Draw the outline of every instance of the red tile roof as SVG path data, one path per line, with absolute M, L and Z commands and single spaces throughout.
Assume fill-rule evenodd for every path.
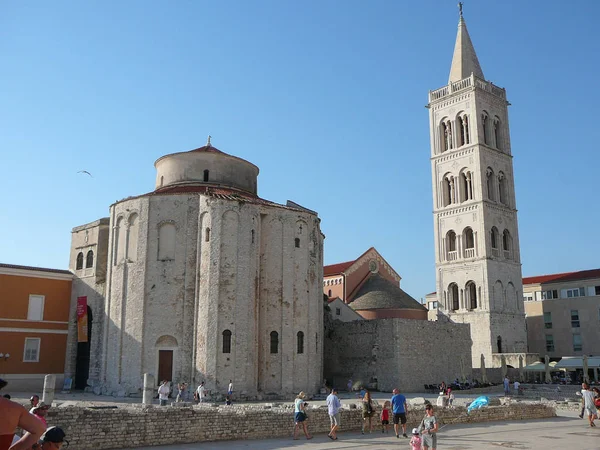
M 353 261 L 349 261 L 326 266 L 324 266 L 324 276 L 328 276 L 340 274 L 344 272 L 347 269 L 353 264 L 357 261 L 355 260 L 351 260 Z
M 590 269 L 592 270 L 587 270 L 572 272 L 561 273 L 537 276 L 529 277 L 524 277 L 522 281 L 523 285 L 553 282 L 564 282 L 582 280 L 594 278 L 600 278 L 600 269 Z
M 27 266 L 8 264 L 0 263 L 0 268 L 16 269 L 23 270 L 41 271 L 46 272 L 54 273 L 71 274 L 69 270 L 46 268 L 31 266 Z

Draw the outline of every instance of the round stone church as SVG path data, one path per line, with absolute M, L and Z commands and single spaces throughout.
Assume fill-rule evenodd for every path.
M 115 395 L 128 395 L 141 392 L 144 372 L 176 383 L 185 381 L 195 386 L 203 380 L 212 391 L 225 393 L 230 379 L 239 398 L 260 398 L 277 397 L 303 391 L 316 392 L 322 383 L 323 311 L 323 238 L 317 213 L 290 201 L 283 205 L 261 199 L 257 194 L 258 167 L 247 161 L 220 151 L 211 145 L 210 140 L 206 146 L 190 151 L 165 155 L 155 162 L 156 182 L 153 192 L 124 199 L 110 206 L 110 217 L 73 229 L 70 268 L 76 276 L 73 286 L 71 332 L 69 338 L 66 371 L 79 387 L 91 386 L 94 391 Z M 87 309 L 87 341 L 78 339 L 76 305 L 84 297 Z

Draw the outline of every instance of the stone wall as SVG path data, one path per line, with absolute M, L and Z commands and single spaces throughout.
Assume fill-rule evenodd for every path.
M 204 406 L 178 407 L 125 408 L 102 410 L 75 407 L 55 408 L 48 413 L 49 426 L 58 425 L 64 429 L 71 447 L 80 450 L 97 450 L 187 443 L 204 441 L 258 439 L 291 436 L 293 428 L 293 410 L 290 406 L 267 409 L 263 406 L 218 407 Z M 555 417 L 554 406 L 546 404 L 532 405 L 515 404 L 510 406 L 488 407 L 468 414 L 463 407 L 436 411 L 436 416 L 442 424 L 472 423 L 505 420 L 524 420 Z M 309 410 L 309 432 L 314 433 L 329 432 L 329 420 L 326 406 Z M 362 419 L 361 409 L 342 409 L 341 414 L 341 431 L 360 430 Z M 422 405 L 420 409 L 410 408 L 408 414 L 408 429 L 417 426 L 424 414 Z
M 471 374 L 471 342 L 469 326 L 460 324 L 403 319 L 377 319 L 379 320 L 351 322 L 345 323 L 338 321 L 333 322 L 326 331 L 325 350 L 325 377 L 329 383 L 338 386 L 345 386 L 350 378 L 356 383 L 368 386 L 376 382 L 376 388 L 387 392 L 397 387 L 404 392 L 423 392 L 424 384 L 436 384 L 461 377 L 461 358 L 465 375 Z

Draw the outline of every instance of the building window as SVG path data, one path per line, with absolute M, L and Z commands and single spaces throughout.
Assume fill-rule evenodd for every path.
M 86 259 L 86 263 L 85 267 L 87 268 L 91 268 L 93 267 L 94 255 L 92 250 L 90 250 L 87 252 Z
M 25 338 L 23 362 L 39 362 L 40 343 L 41 339 L 39 338 Z
M 205 242 L 209 242 L 210 240 L 210 228 L 206 228 L 205 231 Z
M 209 170 L 204 170 L 203 174 L 203 178 L 204 182 L 208 182 L 209 180 Z
M 483 113 L 485 114 L 482 114 L 483 137 L 484 144 L 488 145 L 489 124 L 489 120 L 487 114 Z
M 43 319 L 45 296 L 41 295 L 30 295 L 29 300 L 27 320 L 36 321 L 42 321 Z
M 274 354 L 278 353 L 278 334 L 275 330 L 270 333 L 270 354 Z
M 580 327 L 580 323 L 579 319 L 578 310 L 571 310 L 571 327 L 574 328 L 578 328 Z
M 449 302 L 451 306 L 451 308 L 454 312 L 460 308 L 459 295 L 458 286 L 456 283 L 452 283 L 449 287 L 448 289 L 449 295 Z
M 337 307 L 336 310 L 336 315 L 340 316 L 341 314 L 341 308 Z
M 497 339 L 497 343 L 498 353 L 503 353 L 502 348 L 502 340 L 501 336 L 498 336 Z
M 300 248 L 300 238 L 295 238 L 295 246 L 296 248 Z
M 529 301 L 534 301 L 534 298 L 533 293 L 524 293 L 523 295 L 524 301 L 528 302 Z
M 557 290 L 549 290 L 545 291 L 542 291 L 542 299 L 545 300 L 553 299 L 557 299 L 559 298 Z
M 449 261 L 453 261 L 457 259 L 456 240 L 456 234 L 453 230 L 447 231 L 446 240 L 446 245 L 447 249 L 446 260 Z
M 461 186 L 460 198 L 461 202 L 467 201 L 473 199 L 472 179 L 472 175 L 470 171 L 465 171 L 460 174 L 460 188 Z
M 301 331 L 300 330 L 297 334 L 297 353 L 299 354 L 303 354 L 304 352 L 304 333 Z
M 600 286 L 595 286 L 595 295 L 600 295 Z
M 253 230 L 255 229 L 251 230 L 251 243 L 254 244 L 255 242 L 255 230 Z
M 546 329 L 551 329 L 552 327 L 552 319 L 551 312 L 544 312 L 544 325 Z
M 328 290 L 328 297 L 331 297 L 332 295 L 332 290 L 330 290 L 332 289 Z
M 492 256 L 497 257 L 499 256 L 499 233 L 497 228 L 496 227 L 492 227 L 491 232 L 491 244 Z
M 488 200 L 495 201 L 495 190 L 494 177 L 494 173 L 492 169 L 488 167 L 486 171 L 486 180 L 487 194 Z
M 545 336 L 546 344 L 546 351 L 550 352 L 554 352 L 554 344 L 553 335 L 547 335 Z
M 476 286 L 474 282 L 471 281 L 467 283 L 466 288 L 466 293 L 467 297 L 466 302 L 469 307 L 470 310 L 473 310 L 477 308 L 477 293 Z
M 464 249 L 464 258 L 470 258 L 475 256 L 474 234 L 472 229 L 470 227 L 466 227 L 463 233 Z
M 81 252 L 77 255 L 76 262 L 76 270 L 80 270 L 83 269 L 84 257 L 83 253 Z
M 223 338 L 223 353 L 231 353 L 231 340 L 232 332 L 229 330 L 224 330 L 222 334 Z
M 582 288 L 566 289 L 566 297 L 568 298 L 581 297 L 585 296 L 585 288 L 581 287 Z
M 573 351 L 582 351 L 582 342 L 581 335 L 579 334 L 573 334 Z
M 503 246 L 504 258 L 507 259 L 511 259 L 512 239 L 509 231 L 505 229 L 503 233 Z

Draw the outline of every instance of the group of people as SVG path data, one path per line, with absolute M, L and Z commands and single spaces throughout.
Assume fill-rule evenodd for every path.
M 158 389 L 159 406 L 166 406 L 171 393 L 170 382 L 167 380 L 163 380 Z M 202 381 L 193 394 L 194 400 L 197 404 L 206 401 L 208 396 L 208 390 L 205 385 L 205 381 Z M 184 402 L 189 400 L 189 386 L 186 382 L 182 382 L 177 385 L 177 391 L 176 402 Z M 232 404 L 233 388 L 233 383 L 231 379 L 229 381 L 227 393 L 225 401 L 227 406 Z
M 598 417 L 600 413 L 600 390 L 596 387 L 590 389 L 590 386 L 584 382 L 581 389 L 580 393 L 582 397 L 582 408 L 579 417 L 582 418 L 587 415 L 590 427 L 596 427 L 594 422 Z
M 407 412 L 408 408 L 406 397 L 397 389 L 393 389 L 393 395 L 389 401 L 385 401 L 379 416 L 380 420 L 382 433 L 389 432 L 390 409 L 392 414 L 392 419 L 396 438 L 400 438 L 400 428 L 404 438 L 408 438 L 406 429 L 407 425 Z M 414 450 L 429 449 L 435 450 L 437 445 L 438 422 L 433 412 L 432 404 L 427 404 L 425 409 L 426 413 L 418 428 L 413 428 L 410 444 Z M 332 440 L 338 440 L 338 431 L 341 425 L 340 411 L 341 405 L 337 388 L 332 388 L 326 400 L 330 422 L 330 430 L 328 437 Z M 307 413 L 308 405 L 305 392 L 300 392 L 295 400 L 295 423 L 293 435 L 293 439 L 298 439 L 298 434 L 301 428 L 307 440 L 314 437 L 308 432 L 308 417 Z M 368 390 L 364 389 L 361 399 L 363 423 L 361 431 L 364 435 L 368 423 L 368 432 L 373 433 L 373 419 L 377 407 Z
M 39 396 L 33 395 L 30 399 L 30 406 L 29 410 L 19 403 L 12 401 L 10 395 L 6 394 L 0 397 L 0 450 L 54 450 L 69 447 L 65 432 L 60 427 L 47 427 L 46 416 L 49 406 L 40 401 Z M 0 390 L 9 384 L 4 380 L 0 379 Z M 15 432 L 18 427 L 23 431 L 23 435 L 19 436 Z
M 504 394 L 507 396 L 511 394 L 511 390 L 510 385 L 511 384 L 510 379 L 506 375 L 503 380 L 503 382 Z M 515 396 L 516 395 L 522 395 L 523 393 L 522 386 L 521 388 L 521 383 L 517 380 L 515 380 L 513 384 L 513 388 Z

